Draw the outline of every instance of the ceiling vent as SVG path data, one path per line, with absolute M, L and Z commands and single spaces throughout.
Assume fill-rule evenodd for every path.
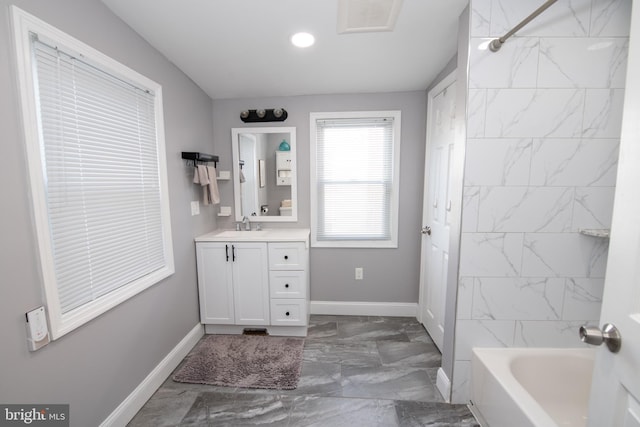
M 338 11 L 338 34 L 371 32 L 388 31 L 393 31 L 400 10 L 402 5 L 402 0 L 339 0 Z

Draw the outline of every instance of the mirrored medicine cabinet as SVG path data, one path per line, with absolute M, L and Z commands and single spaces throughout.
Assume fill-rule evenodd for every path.
M 243 217 L 247 217 L 253 222 L 297 222 L 297 184 L 296 161 L 296 127 L 255 127 L 253 128 L 232 128 L 232 146 L 235 216 L 236 221 L 242 221 Z

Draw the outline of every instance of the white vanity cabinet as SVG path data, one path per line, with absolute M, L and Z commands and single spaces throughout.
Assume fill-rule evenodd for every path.
M 288 242 L 284 243 L 268 243 L 269 251 L 270 303 L 271 325 L 291 325 L 302 326 L 307 324 L 308 316 L 308 285 L 309 281 L 308 274 L 308 250 L 303 242 Z
M 270 320 L 269 313 L 269 299 L 267 266 L 268 261 L 267 244 L 258 242 L 202 242 L 197 244 L 197 258 L 201 321 L 206 324 L 268 325 Z
M 306 336 L 309 317 L 309 229 L 284 229 L 243 232 L 231 231 L 215 232 L 196 238 L 197 263 L 201 321 L 205 326 L 205 333 L 236 334 L 254 328 L 266 329 L 270 335 Z

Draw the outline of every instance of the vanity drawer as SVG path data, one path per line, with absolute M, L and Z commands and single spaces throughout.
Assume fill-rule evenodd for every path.
M 271 325 L 278 325 L 283 326 L 288 325 L 299 326 L 303 326 L 307 324 L 307 304 L 306 300 L 288 299 L 271 299 L 271 308 L 270 312 L 271 316 Z
M 308 252 L 304 242 L 293 242 L 289 243 L 269 243 L 269 266 L 271 270 L 306 270 L 307 266 Z
M 270 271 L 270 294 L 271 298 L 305 298 L 307 293 L 306 272 L 304 271 Z

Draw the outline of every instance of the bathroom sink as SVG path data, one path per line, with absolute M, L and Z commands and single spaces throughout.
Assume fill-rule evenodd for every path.
M 195 238 L 196 242 L 227 242 L 232 241 L 279 242 L 304 241 L 308 242 L 310 230 L 302 228 L 271 228 L 266 230 L 236 231 L 238 230 L 217 230 Z
M 216 238 L 224 239 L 237 240 L 253 240 L 263 238 L 268 234 L 268 230 L 253 230 L 249 231 L 241 230 L 243 231 L 230 230 L 226 230 L 216 234 L 215 235 Z

